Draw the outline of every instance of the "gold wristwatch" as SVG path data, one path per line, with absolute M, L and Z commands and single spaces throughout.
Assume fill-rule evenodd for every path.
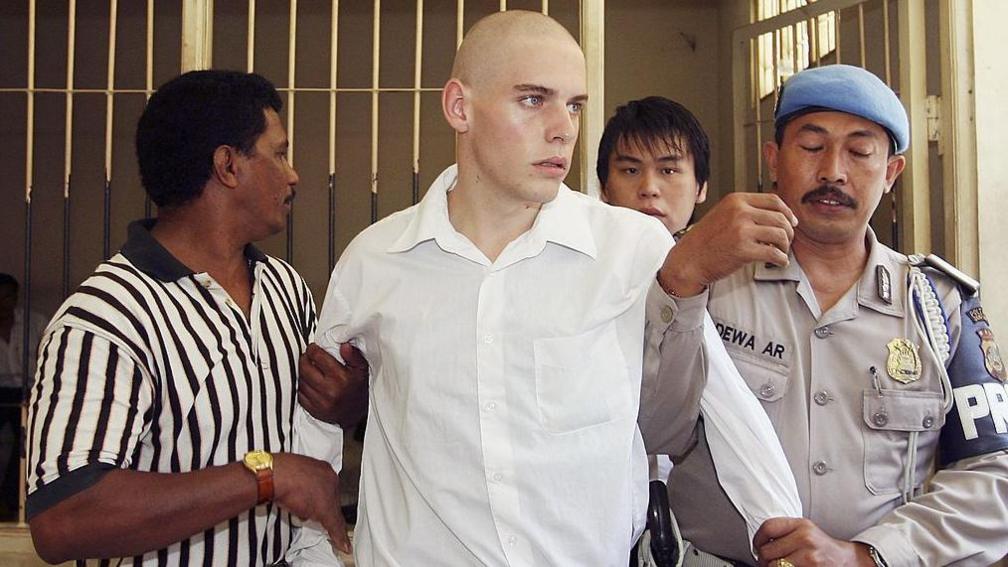
M 258 487 L 258 496 L 257 505 L 265 503 L 273 499 L 274 492 L 273 473 L 273 458 L 271 454 L 267 452 L 259 450 L 254 450 L 245 454 L 243 461 L 244 466 L 256 476 Z

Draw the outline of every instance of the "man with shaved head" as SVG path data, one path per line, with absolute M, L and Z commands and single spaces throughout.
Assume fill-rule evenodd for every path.
M 356 344 L 371 365 L 369 415 L 363 457 L 359 514 L 354 545 L 357 565 L 626 565 L 631 545 L 642 529 L 648 472 L 641 430 L 648 431 L 651 451 L 676 454 L 696 421 L 701 383 L 649 383 L 643 391 L 663 401 L 661 415 L 638 418 L 645 339 L 681 354 L 683 364 L 695 364 L 701 352 L 703 304 L 676 312 L 666 299 L 690 279 L 679 273 L 672 237 L 659 221 L 628 209 L 612 207 L 564 187 L 579 129 L 580 112 L 587 99 L 584 56 L 575 40 L 556 21 L 536 12 L 508 11 L 479 20 L 462 42 L 442 97 L 443 114 L 457 134 L 457 162 L 435 180 L 420 203 L 366 228 L 348 247 L 332 273 L 316 338 L 334 356 L 340 343 Z M 780 210 L 762 240 L 774 246 L 745 242 L 724 270 L 747 261 L 784 262 L 791 231 L 787 210 Z M 303 529 L 292 558 L 296 564 L 332 564 L 331 550 L 322 531 Z

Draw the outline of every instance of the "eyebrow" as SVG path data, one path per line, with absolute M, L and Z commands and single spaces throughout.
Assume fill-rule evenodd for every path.
M 682 161 L 685 159 L 683 155 L 677 154 L 656 157 L 654 161 L 663 162 L 670 162 L 674 163 Z M 615 161 L 624 161 L 634 163 L 642 163 L 642 160 L 633 156 L 617 153 L 615 156 Z
M 545 86 L 534 84 L 518 84 L 513 87 L 514 92 L 540 94 L 546 96 L 554 96 L 558 93 L 556 90 Z M 587 94 L 581 94 L 571 98 L 570 101 L 577 102 L 583 102 L 589 99 Z
M 556 91 L 545 86 L 532 84 L 518 84 L 513 87 L 513 90 L 520 92 L 531 92 L 546 95 L 554 95 Z

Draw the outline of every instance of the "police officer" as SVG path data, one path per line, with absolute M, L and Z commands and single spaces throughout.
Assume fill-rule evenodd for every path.
M 798 218 L 786 266 L 753 263 L 717 281 L 718 246 L 725 231 L 705 217 L 676 246 L 693 251 L 691 264 L 681 270 L 692 278 L 684 293 L 709 293 L 708 307 L 727 350 L 751 389 L 760 399 L 779 436 L 798 485 L 805 517 L 767 519 L 752 542 L 763 565 L 988 565 L 1008 553 L 1008 401 L 1005 370 L 990 327 L 969 279 L 936 258 L 907 257 L 878 242 L 868 220 L 903 170 L 910 133 L 906 114 L 894 92 L 868 71 L 840 64 L 798 72 L 784 86 L 775 113 L 776 139 L 763 147 L 774 190 Z M 669 485 L 671 501 L 684 535 L 699 548 L 730 561 L 752 562 L 745 526 L 718 486 L 707 444 L 701 435 L 697 446 L 672 472 Z

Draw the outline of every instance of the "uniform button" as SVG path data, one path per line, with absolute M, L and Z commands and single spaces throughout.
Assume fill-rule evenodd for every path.
M 500 482 L 503 478 L 503 475 L 500 473 L 494 473 L 492 476 L 492 480 L 496 482 Z
M 922 421 L 922 426 L 926 429 L 930 429 L 934 424 L 934 418 L 931 416 L 925 416 Z
M 492 411 L 496 409 L 497 405 L 495 402 L 489 402 L 485 405 L 485 409 L 489 411 Z
M 831 335 L 832 335 L 832 331 L 828 325 L 816 328 L 814 332 L 818 338 L 823 339 Z
M 507 538 L 507 541 L 510 546 L 514 546 L 518 543 L 518 539 L 516 536 L 512 535 Z
M 493 335 L 485 335 L 483 338 L 483 342 L 488 345 L 493 343 L 494 339 Z
M 661 308 L 661 318 L 664 323 L 668 323 L 672 321 L 673 315 L 673 311 L 671 307 L 666 305 Z
M 815 403 L 821 406 L 825 406 L 829 401 L 829 393 L 824 390 L 818 392 L 814 395 L 814 399 Z
M 771 383 L 764 383 L 760 388 L 759 394 L 761 398 L 767 399 L 773 396 L 776 390 L 775 386 Z
M 817 461 L 813 466 L 813 472 L 817 475 L 821 476 L 825 474 L 828 470 L 827 463 L 824 461 Z
M 887 413 L 881 411 L 874 413 L 872 419 L 875 425 L 881 427 L 886 425 L 889 421 Z

